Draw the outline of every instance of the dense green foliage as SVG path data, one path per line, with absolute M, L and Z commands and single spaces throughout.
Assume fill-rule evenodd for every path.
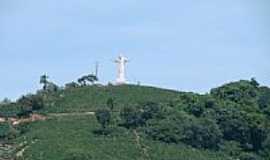
M 183 160 L 204 160 L 212 159 L 229 160 L 233 159 L 246 160 L 268 160 L 270 156 L 270 89 L 259 85 L 256 79 L 250 81 L 242 80 L 237 82 L 233 82 L 211 90 L 208 94 L 201 95 L 193 93 L 187 93 L 148 87 L 128 85 L 117 86 L 79 85 L 73 82 L 66 85 L 65 89 L 50 92 L 40 91 L 33 95 L 24 96 L 15 103 L 5 103 L 0 106 L 1 116 L 9 117 L 19 115 L 23 109 L 47 115 L 49 119 L 45 121 L 40 121 L 15 127 L 21 133 L 11 138 L 14 143 L 19 144 L 25 143 L 26 148 L 23 155 L 24 159 L 53 159 L 58 160 L 75 159 L 111 159 L 120 160 L 124 159 Z M 49 116 L 56 113 L 74 113 L 95 112 L 95 116 L 87 115 L 72 115 L 64 117 Z M 10 125 L 4 124 L 0 128 L 0 134 L 7 138 L 10 133 Z
M 96 82 L 97 80 L 98 82 L 98 79 L 95 75 L 91 74 L 83 76 L 82 77 L 78 79 L 78 83 L 82 86 L 86 86 L 88 81 L 89 82 L 92 84 Z
M 111 115 L 109 111 L 110 110 L 104 109 L 99 109 L 101 110 L 97 110 L 95 114 L 97 120 L 101 125 L 104 130 L 110 122 L 111 120 Z

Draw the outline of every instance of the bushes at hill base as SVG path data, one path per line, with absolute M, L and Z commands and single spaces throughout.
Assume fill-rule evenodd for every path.
M 196 148 L 214 149 L 218 149 L 220 144 L 222 140 L 222 133 L 215 121 L 208 119 L 202 118 L 198 119 L 192 116 L 190 116 L 183 112 L 181 112 L 174 115 L 171 115 L 166 118 L 159 120 L 151 120 L 148 124 L 148 126 L 145 130 L 148 135 L 155 140 L 157 140 L 168 143 L 184 143 L 192 146 Z
M 223 135 L 219 127 L 214 120 L 205 118 L 197 118 L 184 112 L 171 112 L 163 109 L 160 105 L 153 103 L 147 103 L 142 107 L 127 107 L 123 109 L 121 113 L 121 117 L 123 122 L 123 126 L 129 129 L 133 129 L 139 127 L 143 127 L 144 132 L 153 139 L 168 143 L 185 143 L 194 147 L 199 148 L 218 149 L 220 143 L 221 143 Z
M 97 110 L 95 114 L 96 116 L 97 121 L 101 124 L 102 128 L 106 128 L 106 126 L 110 123 L 111 119 L 111 114 L 109 110 L 105 109 L 99 109 L 101 110 Z
M 8 136 L 9 131 L 10 129 L 10 125 L 7 123 L 0 123 L 0 140 L 2 137 L 2 139 Z
M 121 125 L 129 129 L 133 128 L 137 128 L 137 127 L 145 125 L 145 120 L 142 116 L 142 111 L 137 109 L 134 107 L 126 107 L 124 108 L 123 108 L 120 114 L 121 120 L 122 118 L 122 123 Z
M 36 111 L 42 109 L 44 107 L 44 103 L 42 95 L 36 95 L 28 94 L 30 95 L 23 96 L 19 99 L 18 99 L 17 103 L 20 107 L 21 109 L 19 113 L 17 115 L 20 117 L 27 117 L 34 111 Z
M 157 140 L 168 143 L 176 143 L 180 142 L 183 138 L 183 135 L 182 135 L 184 127 L 181 125 L 184 124 L 184 121 L 189 121 L 190 117 L 188 115 L 181 113 L 174 115 L 169 115 L 166 118 L 158 120 L 153 119 L 148 122 L 146 128 L 144 128 L 145 133 L 151 138 L 155 140 Z
M 126 127 L 127 128 L 131 128 L 133 129 L 139 127 L 145 126 L 147 121 L 154 118 L 158 119 L 163 117 L 161 116 L 165 115 L 161 112 L 163 112 L 162 108 L 159 104 L 151 102 L 147 102 L 136 106 L 128 106 L 123 108 L 120 113 L 120 116 L 122 120 L 122 124 L 121 125 Z
M 12 125 L 6 122 L 4 123 L 0 123 L 0 140 L 3 139 L 12 139 L 16 137 L 19 133 Z
M 267 135 L 269 132 L 270 124 L 269 117 L 265 109 L 270 105 L 270 101 L 266 98 L 270 89 L 266 87 L 260 87 L 255 82 L 247 81 L 239 81 L 222 86 L 211 91 L 211 94 L 204 95 L 190 94 L 181 94 L 178 99 L 171 103 L 165 104 L 161 108 L 159 104 L 141 105 L 130 107 L 125 107 L 121 112 L 122 125 L 129 129 L 141 128 L 142 131 L 152 139 L 167 143 L 175 143 L 177 144 L 184 143 L 193 147 L 201 149 L 223 150 L 229 142 L 237 144 L 235 153 L 230 153 L 232 157 L 244 159 L 260 159 L 258 153 L 268 154 L 270 152 L 266 149 Z
M 9 117 L 16 117 L 19 112 L 21 111 L 21 108 L 18 104 L 14 103 L 9 103 L 11 104 L 6 104 L 0 105 L 0 117 L 6 118 Z
M 231 141 L 231 140 L 236 141 L 242 144 L 243 147 L 248 150 L 258 151 L 258 150 L 262 149 L 262 144 L 266 138 L 267 133 L 269 129 L 269 125 L 268 124 L 269 122 L 265 116 L 259 113 L 247 113 L 246 111 L 242 111 L 236 108 L 230 107 L 223 107 L 216 110 L 216 120 L 222 131 L 224 136 L 223 138 L 226 140 Z
M 183 138 L 183 142 L 196 148 L 215 149 L 215 150 L 219 149 L 219 146 L 222 141 L 222 133 L 215 121 L 214 121 L 210 119 L 206 119 L 202 118 L 203 119 L 196 119 L 190 123 L 188 123 L 186 127 L 184 129 L 184 134 L 183 132 L 184 137 Z

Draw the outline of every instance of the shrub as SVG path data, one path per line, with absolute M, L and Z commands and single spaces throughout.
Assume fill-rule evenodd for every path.
M 142 117 L 145 121 L 155 118 L 159 119 L 164 118 L 164 114 L 162 108 L 159 104 L 152 102 L 148 102 L 142 105 L 143 106 L 142 109 Z
M 141 110 L 139 110 L 134 107 L 124 107 L 121 111 L 120 116 L 122 120 L 123 124 L 121 124 L 127 128 L 137 128 L 137 127 L 145 125 L 146 121 L 145 120 L 142 116 L 143 111 Z
M 221 151 L 230 156 L 236 159 L 241 154 L 243 149 L 241 148 L 241 144 L 239 142 L 233 141 L 225 141 L 221 147 L 221 149 L 220 147 Z
M 8 135 L 10 129 L 10 125 L 7 123 L 0 123 L 0 138 L 6 138 Z
M 29 94 L 25 96 L 23 96 L 17 101 L 18 105 L 22 106 L 21 107 L 21 111 L 18 114 L 19 117 L 26 117 L 28 116 L 34 111 L 42 109 L 44 107 L 44 103 L 42 95 L 35 95 Z
M 114 109 L 115 104 L 115 100 L 113 98 L 109 98 L 107 101 L 107 107 L 110 108 L 111 111 L 115 110 Z
M 149 127 L 145 128 L 145 132 L 148 136 L 154 140 L 156 140 L 167 143 L 179 143 L 183 138 L 182 134 L 183 132 L 183 127 L 180 125 L 178 124 L 182 123 L 182 121 L 178 119 L 173 119 L 175 120 L 168 118 L 158 121 L 152 120 L 148 122 L 148 126 Z
M 44 106 L 44 104 L 42 96 L 38 96 L 37 95 L 33 96 L 30 98 L 31 100 L 32 109 L 35 110 L 39 110 L 43 108 Z
M 218 149 L 219 145 L 222 140 L 222 133 L 219 128 L 215 121 L 203 118 L 199 119 L 189 115 L 184 112 L 176 112 L 172 115 L 170 115 L 164 119 L 158 120 L 152 119 L 148 124 L 148 128 L 145 129 L 148 135 L 155 140 L 159 140 L 168 143 L 181 143 L 183 142 L 196 148 Z
M 222 140 L 222 133 L 215 121 L 209 119 L 201 118 L 199 119 L 195 119 L 187 124 L 188 125 L 184 126 L 184 136 L 183 140 L 185 143 L 197 148 L 214 149 L 218 149 L 220 144 Z
M 238 110 L 234 108 L 225 108 L 218 111 L 218 118 L 217 116 L 219 126 L 222 130 L 225 139 L 231 141 L 229 140 L 234 140 L 239 142 L 242 143 L 246 142 L 248 139 L 249 128 L 248 125 L 249 125 L 247 121 L 246 120 L 246 116 L 245 112 L 241 112 Z
M 268 134 L 267 138 L 263 143 L 263 152 L 262 152 L 264 157 L 270 157 L 270 134 Z
M 110 122 L 111 120 L 111 115 L 109 110 L 105 109 L 99 109 L 101 110 L 97 110 L 95 114 L 97 120 L 102 127 L 102 129 L 105 129 Z
M 16 137 L 19 133 L 11 124 L 7 123 L 0 123 L 0 139 L 12 139 Z
M 197 102 L 199 103 L 195 103 L 190 105 L 185 109 L 188 113 L 192 114 L 197 117 L 199 117 L 204 113 L 205 109 L 205 107 L 203 103 L 201 102 Z
M 20 106 L 14 103 L 9 103 L 11 104 L 0 105 L 0 117 L 6 118 L 9 117 L 16 117 L 19 112 L 20 112 L 21 108 Z
M 240 160 L 261 160 L 261 158 L 257 155 L 253 153 L 242 153 L 239 157 Z

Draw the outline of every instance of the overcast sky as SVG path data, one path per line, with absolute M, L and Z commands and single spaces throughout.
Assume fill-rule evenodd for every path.
M 140 81 L 144 84 L 186 91 L 191 91 L 203 93 L 224 83 L 241 79 L 249 79 L 254 76 L 261 84 L 270 86 L 270 0 L 149 0 L 21 0 L 0 0 L 0 99 L 7 97 L 14 99 L 22 95 L 40 88 L 39 81 L 40 74 L 47 73 L 50 79 L 60 85 L 76 80 L 81 75 L 92 72 L 96 61 L 100 62 L 100 78 L 102 82 L 114 81 L 116 74 L 116 67 L 113 61 L 118 54 L 122 53 L 132 60 L 128 65 L 128 78 L 130 82 Z

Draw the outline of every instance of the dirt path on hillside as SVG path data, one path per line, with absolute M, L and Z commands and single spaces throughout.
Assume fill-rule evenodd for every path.
M 141 143 L 141 139 L 140 136 L 136 130 L 133 130 L 133 132 L 135 136 L 136 145 L 142 150 L 142 153 L 144 158 L 142 159 L 147 160 L 151 159 L 150 158 L 149 154 L 148 153 L 148 149 L 149 147 Z
M 74 116 L 82 116 L 91 115 L 91 116 L 95 115 L 95 112 L 79 112 L 75 113 L 50 113 L 45 116 L 46 115 L 36 114 L 36 113 L 29 116 L 31 117 L 25 118 L 11 118 L 13 117 L 8 118 L 4 118 L 0 117 L 0 123 L 11 122 L 11 124 L 15 126 L 16 125 L 18 125 L 22 123 L 32 122 L 39 121 L 43 121 L 47 119 L 49 117 L 57 117 Z
M 95 112 L 77 112 L 73 113 L 52 113 L 48 114 L 48 116 L 57 117 L 72 116 L 78 116 L 91 115 L 95 115 Z
M 24 118 L 16 118 L 12 117 L 4 118 L 0 117 L 0 123 L 3 123 L 8 122 L 15 126 L 16 125 L 18 125 L 22 123 L 32 122 L 37 121 L 45 120 L 48 119 L 44 116 L 39 114 L 31 114 L 30 117 Z

